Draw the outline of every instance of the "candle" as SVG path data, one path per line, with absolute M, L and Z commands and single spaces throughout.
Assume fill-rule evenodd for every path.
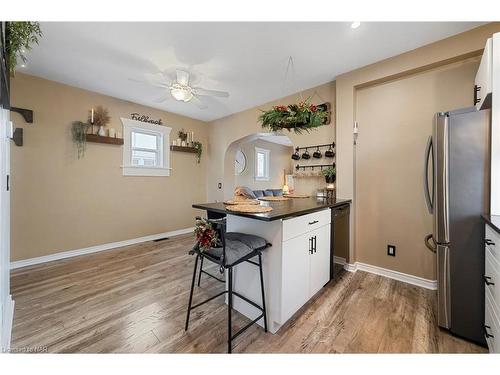
M 91 112 L 91 124 L 95 123 L 94 122 L 94 110 L 92 107 Z

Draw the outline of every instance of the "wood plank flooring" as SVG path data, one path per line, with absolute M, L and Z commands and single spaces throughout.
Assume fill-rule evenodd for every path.
M 158 242 L 151 242 L 16 270 L 11 275 L 12 292 L 15 303 L 15 310 L 12 348 L 35 347 L 46 347 L 48 352 L 67 353 L 226 353 L 226 306 L 222 296 L 193 311 L 189 331 L 184 332 L 184 323 L 194 259 L 188 252 L 194 241 L 190 234 Z M 244 353 L 475 353 L 487 352 L 484 348 L 455 337 L 436 327 L 435 292 L 359 271 L 355 273 L 342 272 L 334 283 L 328 285 L 305 306 L 276 334 L 265 333 L 261 328 L 254 325 L 236 340 L 233 351 Z M 204 275 L 201 287 L 195 289 L 194 302 L 223 290 L 224 285 Z M 235 331 L 249 320 L 236 312 L 234 316 Z

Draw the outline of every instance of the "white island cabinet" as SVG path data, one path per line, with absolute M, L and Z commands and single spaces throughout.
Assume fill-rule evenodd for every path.
M 289 319 L 329 281 L 330 257 L 330 232 L 331 210 L 327 208 L 305 215 L 267 222 L 239 216 L 227 215 L 227 232 L 240 232 L 258 235 L 266 239 L 273 246 L 263 251 L 263 268 L 269 331 L 274 333 Z M 233 284 L 234 290 L 259 303 L 261 300 L 258 267 L 249 263 L 243 263 L 234 268 Z M 249 318 L 254 319 L 260 314 L 258 310 L 238 298 L 234 298 L 233 303 L 234 308 Z M 258 323 L 263 326 L 262 321 Z

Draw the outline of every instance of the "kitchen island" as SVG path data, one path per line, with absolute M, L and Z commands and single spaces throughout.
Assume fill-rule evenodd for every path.
M 264 213 L 244 213 L 227 211 L 223 203 L 192 204 L 194 208 L 227 215 L 227 231 L 259 235 L 273 245 L 263 252 L 263 268 L 269 331 L 273 333 L 277 332 L 281 326 L 325 285 L 330 279 L 331 250 L 330 239 L 331 208 L 349 204 L 352 200 L 316 198 L 294 198 L 286 201 L 270 202 L 261 202 L 261 205 L 271 206 L 274 210 Z M 233 283 L 234 290 L 258 303 L 261 299 L 258 268 L 249 263 L 243 263 L 234 268 Z M 245 302 L 235 297 L 233 307 L 248 318 L 255 319 L 261 312 Z

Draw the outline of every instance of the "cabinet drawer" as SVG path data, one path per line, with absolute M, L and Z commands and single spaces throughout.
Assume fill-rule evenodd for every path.
M 486 223 L 485 232 L 485 241 L 486 245 L 485 245 L 491 252 L 496 261 L 500 264 L 500 235 L 488 225 Z
M 485 260 L 485 281 L 485 289 L 489 290 L 492 298 L 492 302 L 495 308 L 496 314 L 500 316 L 500 266 L 493 257 L 492 252 L 488 249 L 486 249 Z
M 283 220 L 283 241 L 296 237 L 308 232 L 312 231 L 325 225 L 330 224 L 331 220 L 331 211 L 329 208 L 324 210 L 301 216 Z
M 500 323 L 498 318 L 495 312 L 491 299 L 492 299 L 489 290 L 485 290 L 485 332 L 484 332 L 490 353 L 500 353 L 500 343 L 499 339 L 500 335 Z

